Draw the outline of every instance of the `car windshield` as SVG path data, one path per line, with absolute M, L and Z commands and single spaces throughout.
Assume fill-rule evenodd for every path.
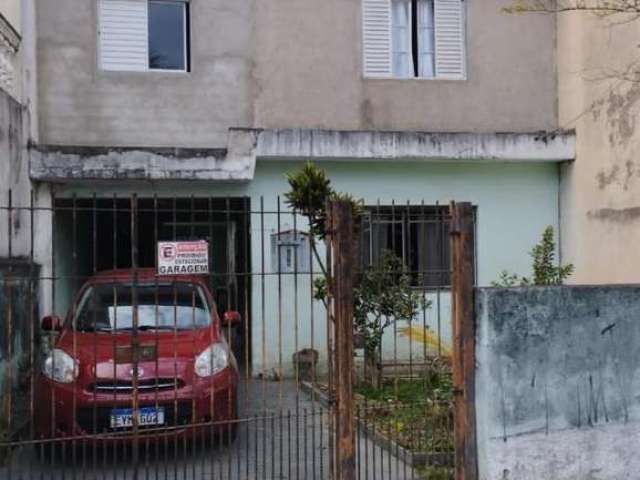
M 139 330 L 183 330 L 200 328 L 209 325 L 211 321 L 210 307 L 202 287 L 188 282 L 176 282 L 172 284 L 142 285 L 133 286 L 124 284 L 105 284 L 89 287 L 81 298 L 76 311 L 76 329 L 82 331 L 109 331 L 132 330 L 134 326 L 134 310 L 137 310 L 137 325 Z

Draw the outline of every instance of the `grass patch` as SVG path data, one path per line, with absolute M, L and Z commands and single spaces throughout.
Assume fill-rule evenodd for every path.
M 453 480 L 454 476 L 453 473 L 453 469 L 449 467 L 434 467 L 431 466 L 427 467 L 419 467 L 415 469 L 416 473 L 420 479 L 425 480 Z
M 438 456 L 445 458 L 454 451 L 453 438 L 453 390 L 451 370 L 447 363 L 440 361 L 434 361 L 425 374 L 418 379 L 387 379 L 380 388 L 375 389 L 368 385 L 360 384 L 356 388 L 359 417 L 372 429 L 412 452 Z M 425 469 L 421 478 L 437 480 L 451 478 L 452 470 L 449 465 L 437 465 Z

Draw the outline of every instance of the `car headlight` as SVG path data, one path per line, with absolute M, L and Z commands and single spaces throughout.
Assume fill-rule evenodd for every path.
M 44 375 L 55 382 L 64 383 L 71 383 L 78 377 L 78 364 L 72 357 L 62 350 L 58 349 L 54 349 L 46 358 L 43 367 L 43 371 Z
M 229 354 L 225 345 L 221 343 L 215 343 L 211 345 L 196 357 L 194 368 L 196 374 L 200 377 L 209 377 L 221 371 L 229 365 Z

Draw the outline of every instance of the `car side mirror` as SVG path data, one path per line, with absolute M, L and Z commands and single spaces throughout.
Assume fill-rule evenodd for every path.
M 241 321 L 241 316 L 239 312 L 235 311 L 228 311 L 223 314 L 222 325 L 225 327 L 235 327 L 240 325 L 242 320 Z
M 60 331 L 62 328 L 62 321 L 58 316 L 54 315 L 50 315 L 44 317 L 41 322 L 41 329 L 45 331 Z

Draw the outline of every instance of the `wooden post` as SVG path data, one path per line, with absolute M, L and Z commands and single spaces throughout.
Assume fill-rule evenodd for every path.
M 474 225 L 472 204 L 466 203 L 452 203 L 450 207 L 451 220 L 452 284 L 452 306 L 454 342 L 453 351 L 453 378 L 455 397 L 454 412 L 455 480 L 478 480 L 475 401 L 475 326 L 474 291 Z
M 330 204 L 329 213 L 333 259 L 333 292 L 334 296 L 335 340 L 334 382 L 336 386 L 336 406 L 334 410 L 336 431 L 335 454 L 335 479 L 340 480 L 355 480 L 355 412 L 353 394 L 353 334 L 355 253 L 354 221 L 350 202 L 337 201 Z

